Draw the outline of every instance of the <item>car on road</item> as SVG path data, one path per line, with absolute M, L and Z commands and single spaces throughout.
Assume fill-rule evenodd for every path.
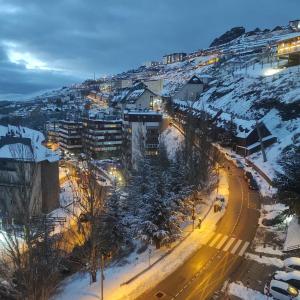
M 253 176 L 251 172 L 249 171 L 244 171 L 244 176 L 245 180 L 248 180 L 246 181 L 253 179 Z
M 285 282 L 273 279 L 270 283 L 270 290 L 269 288 L 270 293 L 275 299 L 282 300 L 289 300 L 293 299 L 296 300 L 300 300 L 299 292 L 298 289 L 291 285 Z
M 286 271 L 300 271 L 300 258 L 298 257 L 289 257 L 284 260 L 284 266 Z
M 298 289 L 300 289 L 300 271 L 293 271 L 289 272 L 281 271 L 276 271 L 273 276 L 273 280 L 274 279 L 286 282 L 291 285 L 297 288 Z
M 248 185 L 251 190 L 258 190 L 258 186 L 256 180 L 253 178 L 248 180 Z
M 245 166 L 244 165 L 240 160 L 236 159 L 235 162 L 235 164 L 238 168 L 243 169 L 244 169 Z

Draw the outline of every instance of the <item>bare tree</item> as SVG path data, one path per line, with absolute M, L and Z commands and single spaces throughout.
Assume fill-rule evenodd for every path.
M 10 176 L 6 186 L 2 186 L 2 192 L 5 194 L 7 214 L 2 223 L 3 231 L 0 233 L 2 237 L 0 263 L 0 277 L 6 280 L 14 291 L 14 295 L 16 299 L 41 300 L 48 299 L 58 279 L 58 269 L 62 256 L 58 249 L 58 238 L 52 235 L 55 224 L 54 219 L 46 215 L 42 215 L 41 210 L 42 209 L 40 184 L 39 180 L 41 171 L 40 166 L 37 162 L 34 152 L 30 145 L 20 143 L 12 145 L 10 150 L 12 157 Z

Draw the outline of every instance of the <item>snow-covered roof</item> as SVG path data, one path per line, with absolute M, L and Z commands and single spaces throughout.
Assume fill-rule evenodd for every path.
M 41 132 L 31 129 L 25 127 L 8 125 L 9 126 L 0 126 L 0 158 L 5 159 L 10 159 L 26 161 L 31 161 L 40 162 L 46 160 L 50 162 L 58 161 L 59 157 L 53 152 L 44 146 L 42 144 L 45 139 L 44 135 Z
M 132 103 L 130 102 L 135 102 L 145 91 L 147 89 L 142 88 L 144 89 L 138 89 L 131 92 L 127 95 L 126 100 L 126 101 Z
M 298 257 L 290 257 L 284 260 L 284 265 L 287 267 L 293 265 L 299 265 L 300 267 L 300 258 Z
M 296 32 L 292 33 L 285 35 L 279 39 L 278 38 L 277 42 L 281 42 L 287 40 L 297 37 L 300 37 L 300 33 L 299 32 Z

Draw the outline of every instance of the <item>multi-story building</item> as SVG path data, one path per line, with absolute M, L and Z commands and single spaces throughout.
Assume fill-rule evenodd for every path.
M 163 57 L 163 63 L 166 64 L 171 64 L 176 62 L 180 62 L 184 60 L 184 58 L 188 55 L 185 53 L 171 53 L 173 54 L 168 54 L 164 56 Z
M 159 151 L 159 138 L 161 129 L 162 117 L 161 113 L 148 110 L 133 110 L 131 111 L 124 111 L 123 118 L 123 125 L 124 145 L 127 145 L 124 148 L 124 160 L 127 165 L 131 165 L 134 169 L 135 168 L 139 159 L 144 155 L 148 157 L 153 157 L 158 155 Z
M 295 31 L 300 31 L 300 20 L 298 19 L 299 20 L 295 20 L 289 21 L 289 26 Z
M 146 61 L 144 64 L 144 66 L 148 68 L 153 67 L 159 66 L 160 63 L 157 61 Z
M 98 112 L 94 115 L 88 114 L 83 117 L 83 133 L 82 137 L 83 145 L 83 150 L 88 153 L 97 158 L 102 158 L 120 155 L 122 143 L 122 122 L 121 117 L 109 114 L 105 111 L 102 112 Z
M 58 143 L 59 141 L 59 122 L 47 122 L 45 126 L 45 130 L 47 135 L 47 141 L 51 143 Z
M 69 120 L 61 120 L 59 126 L 59 145 L 63 150 L 72 151 L 80 151 L 82 148 L 82 123 L 81 121 Z
M 299 65 L 300 63 L 300 33 L 295 33 L 290 35 L 286 38 L 283 38 L 277 42 L 277 56 L 280 60 L 281 59 L 287 60 L 289 64 L 294 65 Z
M 14 219 L 18 222 L 22 222 L 22 217 L 25 213 L 31 216 L 37 216 L 43 213 L 48 213 L 59 206 L 59 179 L 58 164 L 59 158 L 55 153 L 48 149 L 43 145 L 44 137 L 42 133 L 25 127 L 7 126 L 0 126 L 0 217 L 7 217 L 9 220 Z
M 160 97 L 153 92 L 142 82 L 137 82 L 133 87 L 120 90 L 116 93 L 112 100 L 112 104 L 123 112 L 124 110 L 145 109 L 160 109 L 161 104 Z

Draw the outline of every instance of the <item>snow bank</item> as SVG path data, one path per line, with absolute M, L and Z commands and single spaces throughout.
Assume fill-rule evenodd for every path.
M 255 252 L 259 253 L 263 253 L 267 254 L 276 255 L 280 256 L 284 254 L 283 253 L 282 251 L 278 249 L 274 249 L 273 247 L 268 246 L 264 247 L 262 246 L 258 246 L 255 248 Z
M 252 289 L 248 288 L 245 286 L 240 282 L 235 282 L 230 284 L 228 290 L 229 294 L 241 298 L 239 299 L 250 300 L 270 300 L 274 298 L 270 297 L 269 297 L 259 292 Z
M 290 249 L 296 248 L 300 248 L 300 224 L 298 223 L 298 219 L 295 215 L 290 222 L 289 222 L 286 239 L 284 245 L 284 251 L 288 251 Z
M 264 256 L 261 257 L 257 255 L 249 253 L 246 253 L 245 257 L 248 259 L 255 261 L 261 264 L 272 265 L 273 265 L 279 268 L 283 268 L 284 266 L 283 261 L 280 259 L 272 257 L 268 257 Z

